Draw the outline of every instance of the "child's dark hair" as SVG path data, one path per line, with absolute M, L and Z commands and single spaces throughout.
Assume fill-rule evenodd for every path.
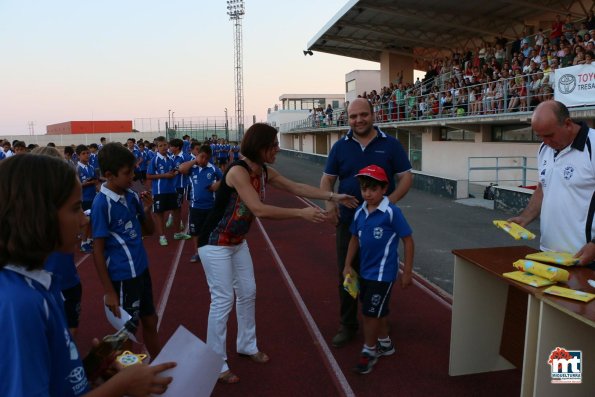
M 32 154 L 16 155 L 0 162 L 0 269 L 9 263 L 22 266 L 28 270 L 41 269 L 47 256 L 61 245 L 58 212 L 71 195 L 78 184 L 75 170 L 62 159 Z
M 76 154 L 79 155 L 84 151 L 89 151 L 89 148 L 85 145 L 81 144 L 77 146 L 75 150 Z
M 357 177 L 358 180 L 360 185 L 360 188 L 373 188 L 379 185 L 382 189 L 383 188 L 389 184 L 386 182 L 380 181 L 371 177 L 365 176 L 362 175 Z
M 199 153 L 203 153 L 202 152 L 206 153 L 209 157 L 212 156 L 212 148 L 209 146 L 211 145 L 204 144 L 200 146 Z
M 96 149 L 96 150 L 98 149 L 98 145 L 96 143 L 93 143 L 89 144 L 89 149 Z
M 104 145 L 102 149 L 98 154 L 98 161 L 101 173 L 105 177 L 107 170 L 115 176 L 117 176 L 119 171 L 123 168 L 128 167 L 133 168 L 136 162 L 135 155 L 119 143 L 114 142 Z
M 17 140 L 13 145 L 13 148 L 21 148 L 26 149 L 27 147 L 24 141 Z
M 154 139 L 155 144 L 156 143 L 159 142 L 167 142 L 166 138 L 164 136 L 160 136 Z
M 69 154 L 70 155 L 74 154 L 74 149 L 70 146 L 65 146 L 63 151 L 65 154 Z
M 170 140 L 169 145 L 172 147 L 179 148 L 177 149 L 182 149 L 183 145 L 183 141 L 182 140 L 178 138 L 173 138 L 175 139 Z

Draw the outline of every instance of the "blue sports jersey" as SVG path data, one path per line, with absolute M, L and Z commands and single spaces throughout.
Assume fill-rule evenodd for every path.
M 146 171 L 148 166 L 147 161 L 149 154 L 150 151 L 146 148 L 144 150 L 140 151 L 140 156 L 142 160 L 137 168 L 141 171 Z
M 131 151 L 135 157 L 137 166 L 135 166 L 135 171 L 140 171 L 140 167 L 139 160 L 142 161 L 143 159 L 143 157 L 141 151 L 139 150 L 137 145 L 135 144 L 133 149 Z
M 233 160 L 235 161 L 239 160 L 239 156 L 240 148 L 238 145 L 234 145 L 232 149 L 233 153 Z
M 174 169 L 174 160 L 168 156 L 164 156 L 157 152 L 155 156 L 150 162 L 148 168 L 147 173 L 153 175 L 165 174 Z M 161 178 L 152 180 L 152 191 L 153 195 L 175 193 L 175 178 Z
M 0 396 L 31 396 L 72 397 L 82 395 L 89 391 L 89 386 L 77 348 L 67 326 L 61 292 L 49 273 L 43 270 L 27 271 L 23 268 L 7 265 L 0 272 L 0 315 L 3 325 L 1 330 L 0 349 L 2 356 L 0 363 L 0 371 L 2 378 L 0 385 Z
M 81 184 L 86 182 L 92 179 L 96 179 L 96 175 L 95 168 L 89 164 L 86 165 L 78 161 L 77 166 L 77 173 L 79 177 Z M 96 194 L 96 189 L 95 185 L 90 185 L 88 186 L 84 186 L 82 190 L 82 202 L 92 202 Z
M 184 174 L 178 173 L 174 179 L 174 184 L 176 188 L 183 188 L 187 187 L 190 183 L 189 176 Z M 192 159 L 191 155 L 181 152 L 177 155 L 173 155 L 174 167 L 177 169 L 183 163 L 191 160 Z
M 389 179 L 387 195 L 391 194 L 395 188 L 394 174 L 405 172 L 411 170 L 411 165 L 406 154 L 398 140 L 386 134 L 375 126 L 378 135 L 363 149 L 360 144 L 353 136 L 351 129 L 344 138 L 338 140 L 332 147 L 328 157 L 324 171 L 325 174 L 338 177 L 339 181 L 338 193 L 343 193 L 355 196 L 361 203 L 363 201 L 358 180 L 355 176 L 360 170 L 369 165 L 376 165 L 384 169 Z M 355 210 L 340 205 L 340 220 L 351 223 Z
M 389 201 L 386 195 L 378 207 L 373 213 L 368 213 L 366 201 L 356 210 L 353 222 L 350 227 L 351 233 L 358 236 L 360 248 L 360 277 L 367 280 L 391 282 L 396 279 L 399 259 L 398 254 L 399 239 L 412 235 L 412 231 L 400 209 Z
M 60 290 L 68 289 L 80 284 L 80 278 L 78 274 L 74 260 L 74 253 L 67 253 L 56 251 L 50 254 L 44 263 L 44 269 L 52 274 L 53 280 L 58 286 Z
M 147 255 L 142 240 L 141 222 L 145 216 L 143 207 L 137 194 L 129 189 L 123 196 L 119 195 L 107 188 L 104 183 L 101 188 L 93 203 L 91 215 L 92 231 L 93 238 L 105 238 L 105 250 L 104 254 L 110 279 L 114 281 L 126 280 L 137 277 L 148 268 Z
M 183 140 L 183 143 L 182 152 L 186 154 L 190 155 L 191 149 L 191 142 L 186 140 Z
M 89 158 L 89 165 L 90 165 L 95 169 L 99 168 L 98 160 L 97 155 L 96 153 L 90 153 Z
M 222 179 L 223 174 L 219 168 L 210 163 L 208 163 L 205 167 L 201 167 L 195 164 L 191 169 L 189 174 L 192 188 L 191 191 L 191 208 L 204 209 L 209 209 L 213 208 L 215 195 L 215 192 L 210 191 L 208 188 L 218 180 Z

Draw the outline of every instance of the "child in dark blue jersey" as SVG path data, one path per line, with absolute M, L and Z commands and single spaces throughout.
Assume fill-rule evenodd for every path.
M 353 370 L 364 375 L 369 373 L 379 357 L 395 354 L 394 346 L 388 334 L 389 329 L 387 320 L 388 310 L 392 287 L 397 277 L 399 264 L 398 249 L 399 238 L 403 241 L 405 258 L 403 273 L 401 277 L 401 286 L 406 288 L 411 282 L 414 245 L 411 230 L 400 209 L 385 196 L 388 185 L 388 179 L 384 170 L 374 164 L 361 169 L 356 176 L 359 180 L 362 196 L 365 201 L 356 211 L 350 229 L 352 235 L 348 248 L 343 275 L 353 274 L 352 263 L 359 250 L 360 266 L 359 282 L 360 286 L 360 298 L 364 320 L 364 337 L 365 341 L 359 362 Z
M 90 210 L 96 194 L 96 187 L 98 183 L 98 180 L 95 167 L 90 164 L 90 153 L 89 148 L 85 145 L 78 145 L 75 149 L 78 158 L 77 167 L 77 172 L 83 189 L 82 206 L 83 211 Z M 84 233 L 84 238 L 81 244 L 81 251 L 88 253 L 92 252 L 92 243 L 90 226 L 88 226 Z
M 181 213 L 185 195 L 190 181 L 188 176 L 178 172 L 174 179 L 174 184 L 176 192 L 176 205 L 173 211 L 173 222 L 174 228 L 179 228 L 178 232 L 174 232 L 174 240 L 186 240 L 191 238 L 191 236 L 185 233 L 185 227 L 181 218 Z M 169 143 L 170 149 L 172 153 L 171 157 L 173 161 L 175 170 L 179 171 L 180 165 L 191 160 L 191 154 L 183 152 L 183 141 L 178 138 L 174 138 Z
M 81 187 L 74 170 L 66 162 L 46 156 L 23 154 L 3 161 L 0 168 L 0 317 L 7 326 L 2 326 L 0 341 L 2 380 L 0 384 L 0 396 L 35 396 L 68 397 L 85 395 L 89 397 L 106 396 L 145 396 L 151 393 L 163 393 L 172 379 L 158 376 L 160 372 L 173 367 L 172 363 L 151 367 L 140 365 L 128 367 L 92 391 L 83 370 L 81 358 L 67 326 L 59 287 L 50 273 L 43 270 L 43 264 L 51 253 L 57 251 L 68 252 L 73 250 L 81 230 L 88 222 L 81 209 Z
M 152 197 L 148 192 L 144 192 L 140 198 L 131 188 L 137 159 L 133 153 L 118 143 L 109 143 L 104 146 L 98 156 L 100 167 L 107 182 L 103 184 L 93 203 L 91 215 L 91 219 L 94 241 L 94 259 L 97 272 L 104 289 L 106 306 L 119 318 L 120 306 L 142 325 L 143 340 L 152 358 L 156 357 L 160 350 L 157 332 L 157 315 L 155 311 L 147 255 L 142 239 L 143 231 L 147 234 L 152 234 L 154 227 L 153 218 L 151 213 Z

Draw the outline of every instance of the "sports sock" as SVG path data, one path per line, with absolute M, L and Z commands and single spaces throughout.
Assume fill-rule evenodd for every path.
M 379 342 L 381 346 L 386 347 L 390 346 L 392 342 L 390 337 L 385 337 L 387 338 L 378 338 L 378 342 Z
M 374 346 L 370 347 L 365 344 L 363 346 L 362 353 L 366 353 L 374 356 L 376 353 L 376 347 Z

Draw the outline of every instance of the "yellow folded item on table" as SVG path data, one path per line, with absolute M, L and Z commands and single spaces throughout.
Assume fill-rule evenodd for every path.
M 343 286 L 346 291 L 355 299 L 357 296 L 359 292 L 359 286 L 358 277 L 356 273 L 355 272 L 352 274 L 347 274 L 344 279 Z
M 573 254 L 562 252 L 547 251 L 545 252 L 540 252 L 526 255 L 526 259 L 534 260 L 540 262 L 550 263 L 555 264 L 566 266 L 572 266 L 578 263 L 578 258 L 575 258 Z
M 569 280 L 569 272 L 563 269 L 550 265 L 545 264 L 530 260 L 520 259 L 513 263 L 513 266 L 517 269 L 521 271 L 527 272 L 547 279 L 553 281 L 558 281 L 565 282 Z
M 540 287 L 555 284 L 555 281 L 551 281 L 547 279 L 530 273 L 519 271 L 512 271 L 514 272 L 503 273 L 502 275 L 507 278 L 529 285 L 533 287 Z
M 592 294 L 581 291 L 555 286 L 547 288 L 544 292 L 550 294 L 584 302 L 589 302 L 595 298 L 595 294 Z
M 504 230 L 516 240 L 524 239 L 525 240 L 532 240 L 536 237 L 533 233 L 519 225 L 513 222 L 502 220 L 494 220 L 493 223 L 496 226 Z

